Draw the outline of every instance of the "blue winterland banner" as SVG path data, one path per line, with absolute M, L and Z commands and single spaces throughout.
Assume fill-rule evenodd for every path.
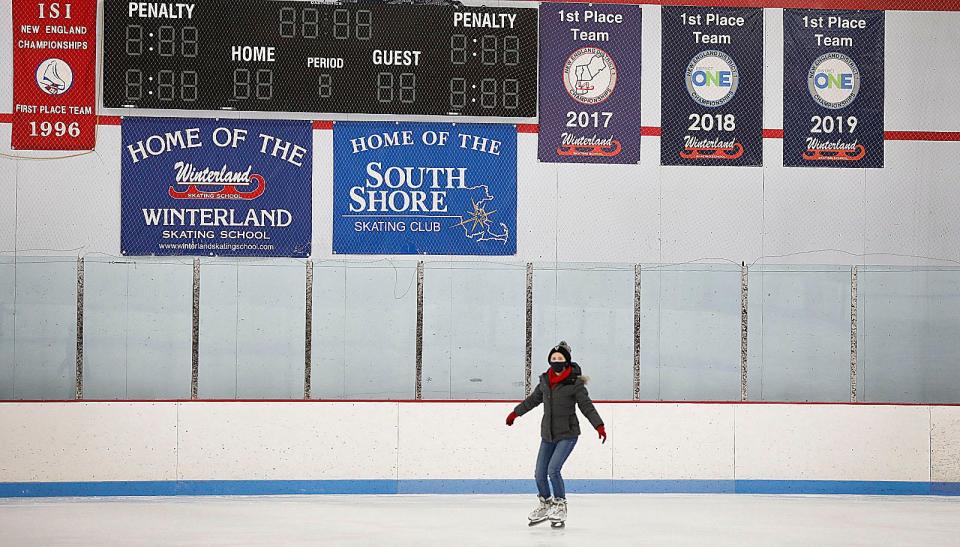
M 720 7 L 663 6 L 661 14 L 662 38 L 661 103 L 661 165 L 758 166 L 762 164 L 763 76 L 763 10 L 759 8 Z
M 312 127 L 309 121 L 142 118 L 131 118 L 122 120 L 121 198 L 121 252 L 126 255 L 199 255 L 272 257 L 276 256 L 307 257 L 311 253 L 312 173 Z
M 640 162 L 641 18 L 641 7 L 637 5 L 558 3 L 541 2 L 540 7 L 539 32 L 539 112 L 538 159 L 542 162 L 573 163 L 606 163 L 635 164 Z
M 784 34 L 784 121 L 783 160 L 785 166 L 858 168 L 884 166 L 884 11 L 854 11 L 785 9 L 783 14 Z
M 475 124 L 337 122 L 334 127 L 334 147 L 333 252 L 343 254 L 513 255 L 516 251 L 516 131 L 513 125 Z

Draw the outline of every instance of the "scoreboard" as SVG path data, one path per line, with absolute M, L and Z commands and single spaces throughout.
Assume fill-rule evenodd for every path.
M 425 6 L 395 4 L 335 5 L 293 0 L 185 0 L 177 2 L 104 1 L 103 100 L 106 108 L 128 108 L 479 116 L 521 118 L 537 116 L 537 9 L 529 8 Z

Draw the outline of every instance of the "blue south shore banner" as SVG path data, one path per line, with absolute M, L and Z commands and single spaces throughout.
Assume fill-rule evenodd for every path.
M 515 126 L 509 125 L 483 124 L 397 123 L 337 122 L 334 127 L 333 252 L 340 254 L 514 255 L 516 251 L 516 181 L 517 143 Z
M 127 255 L 175 255 L 273 257 L 308 257 L 311 251 L 312 177 L 312 127 L 309 121 L 143 118 L 129 117 L 122 121 L 121 200 L 121 253 Z

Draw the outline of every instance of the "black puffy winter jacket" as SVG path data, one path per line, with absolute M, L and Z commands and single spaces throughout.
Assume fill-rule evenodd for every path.
M 515 407 L 514 411 L 518 416 L 522 416 L 542 403 L 544 404 L 544 413 L 541 425 L 541 436 L 544 441 L 552 442 L 575 437 L 581 434 L 575 407 L 579 406 L 580 410 L 594 428 L 604 425 L 589 396 L 586 386 L 588 378 L 582 375 L 579 365 L 573 362 L 571 374 L 552 389 L 546 372 L 540 375 L 538 384 L 527 398 Z

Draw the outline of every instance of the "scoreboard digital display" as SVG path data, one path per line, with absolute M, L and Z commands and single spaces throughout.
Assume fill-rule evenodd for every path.
M 103 100 L 106 108 L 128 108 L 432 115 L 446 115 L 535 118 L 537 110 L 537 9 L 398 5 L 336 5 L 287 0 L 198 0 L 187 2 L 104 1 Z

